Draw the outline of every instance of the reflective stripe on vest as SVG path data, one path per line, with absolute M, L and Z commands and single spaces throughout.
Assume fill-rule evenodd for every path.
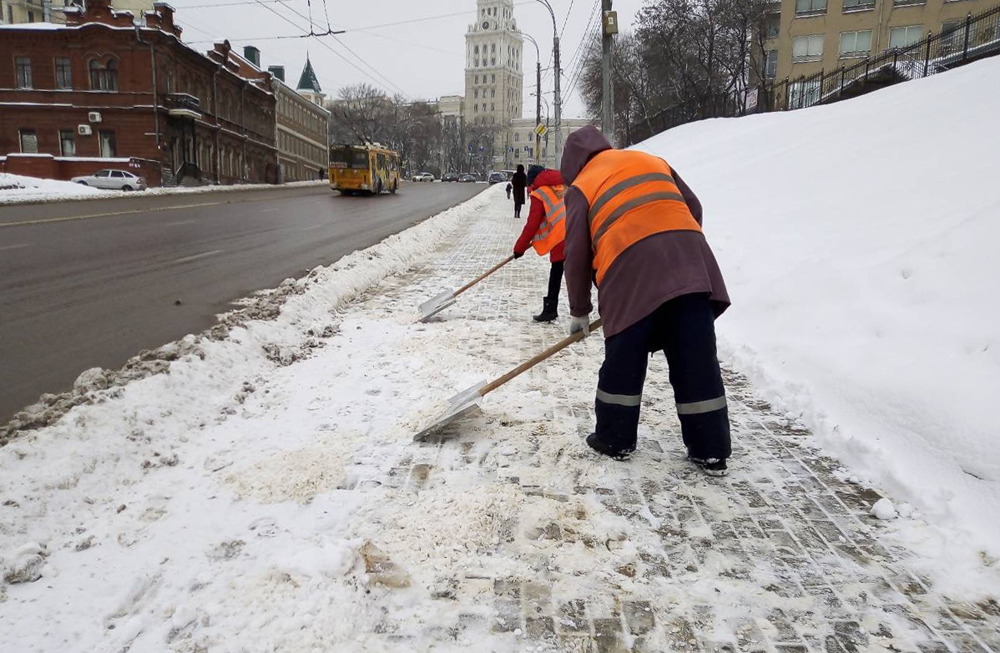
M 671 231 L 694 231 L 701 232 L 701 228 L 691 213 L 674 179 L 671 167 L 660 158 L 642 152 L 619 150 L 606 150 L 593 157 L 572 184 L 584 194 L 590 207 L 589 218 L 594 267 L 598 286 L 615 260 L 628 248 L 651 235 Z
M 532 241 L 532 246 L 539 256 L 544 256 L 557 246 L 564 241 L 566 229 L 565 219 L 566 213 L 564 199 L 566 187 L 558 184 L 558 186 L 543 186 L 531 193 L 531 197 L 537 198 L 543 203 L 545 210 L 545 217 Z

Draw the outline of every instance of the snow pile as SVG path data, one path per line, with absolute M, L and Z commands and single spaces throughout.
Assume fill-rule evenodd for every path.
M 695 123 L 665 133 L 638 146 L 670 160 L 700 197 L 706 209 L 706 231 L 726 275 L 734 306 L 719 322 L 722 353 L 746 373 L 775 405 L 802 419 L 867 479 L 911 500 L 924 513 L 968 529 L 981 546 L 1000 547 L 1000 451 L 997 447 L 996 399 L 1000 390 L 1000 290 L 1000 263 L 994 251 L 1000 236 L 1000 192 L 996 184 L 1000 131 L 991 128 L 1000 100 L 1000 59 L 991 59 L 948 73 L 890 88 L 858 99 L 802 111 Z
M 94 199 L 132 197 L 132 195 L 113 190 L 102 190 L 68 181 L 45 179 L 5 173 L 0 173 L 0 205 L 62 201 L 67 200 Z M 241 184 L 225 186 L 212 185 L 196 187 L 163 187 L 151 188 L 141 192 L 145 195 L 177 195 L 274 190 L 301 187 L 323 186 L 328 184 L 322 180 L 294 182 L 280 185 L 254 184 Z
M 58 199 L 83 199 L 104 196 L 116 196 L 121 194 L 96 189 L 71 182 L 30 177 L 5 173 L 0 173 L 0 205 L 27 202 L 48 201 Z

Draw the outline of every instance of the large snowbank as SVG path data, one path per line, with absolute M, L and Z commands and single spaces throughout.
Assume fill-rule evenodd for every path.
M 1000 188 L 997 183 L 1000 131 L 994 128 L 1000 97 L 1000 58 L 830 106 L 733 120 L 710 120 L 671 130 L 639 146 L 673 163 L 705 204 L 707 233 L 724 270 L 734 304 L 719 324 L 723 353 L 751 376 L 776 405 L 805 419 L 847 462 L 928 513 L 963 526 L 983 545 L 996 548 L 1000 539 L 1000 455 L 996 399 L 1000 398 L 1000 263 L 995 252 L 1000 236 Z
M 6 173 L 0 173 L 0 205 L 8 204 L 47 201 L 59 199 L 83 199 L 104 196 L 118 195 L 121 193 L 114 193 L 80 185 L 72 182 L 38 178 Z

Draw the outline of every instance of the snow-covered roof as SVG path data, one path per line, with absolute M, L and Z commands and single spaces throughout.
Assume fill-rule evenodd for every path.
M 43 31 L 65 29 L 70 29 L 66 26 L 61 24 L 46 22 L 37 22 L 33 23 L 7 24 L 0 25 L 0 29 L 13 30 L 32 30 Z

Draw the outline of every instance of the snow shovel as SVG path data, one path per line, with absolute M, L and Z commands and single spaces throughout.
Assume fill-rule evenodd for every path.
M 433 298 L 424 303 L 420 307 L 421 317 L 419 321 L 423 322 L 455 303 L 457 296 L 465 292 L 478 283 L 491 275 L 507 264 L 514 260 L 514 256 L 512 255 L 507 258 L 476 279 L 456 291 L 446 291 Z
M 559 352 L 584 338 L 583 332 L 577 332 L 527 361 L 506 374 L 491 382 L 481 382 L 452 397 L 449 403 L 449 407 L 442 417 L 417 434 L 414 438 L 414 442 L 423 442 L 430 436 L 438 432 L 444 427 L 463 417 L 480 411 L 480 401 L 486 395 Z M 603 320 L 599 319 L 590 324 L 590 331 L 593 332 L 602 327 Z

